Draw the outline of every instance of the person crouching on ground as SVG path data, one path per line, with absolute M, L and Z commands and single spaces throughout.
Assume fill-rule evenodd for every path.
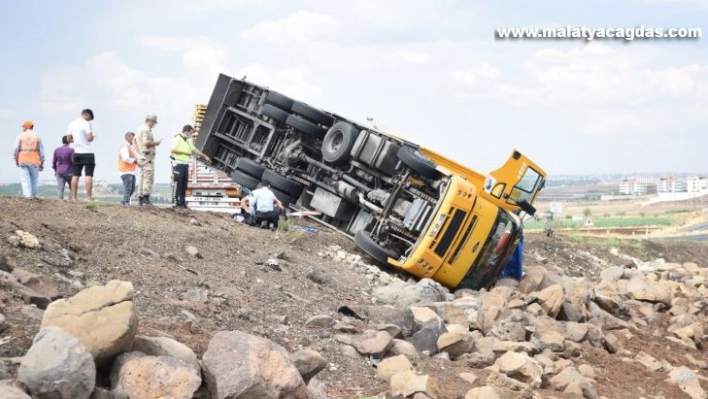
M 123 183 L 123 196 L 121 201 L 121 205 L 126 206 L 130 205 L 130 199 L 135 191 L 136 185 L 136 177 L 135 172 L 137 168 L 137 151 L 133 143 L 135 134 L 132 132 L 128 132 L 124 136 L 125 140 L 121 145 L 119 149 L 118 169 L 121 174 L 121 179 Z
M 178 209 L 186 209 L 186 192 L 188 183 L 189 163 L 191 156 L 195 154 L 203 159 L 207 165 L 211 164 L 210 158 L 196 148 L 191 140 L 195 129 L 190 125 L 185 125 L 181 133 L 174 136 L 171 145 L 171 155 L 174 163 L 173 170 L 173 208 Z
M 270 182 L 266 180 L 263 180 L 260 188 L 252 192 L 253 197 L 249 201 L 249 205 L 252 211 L 255 211 L 256 220 L 256 224 L 261 224 L 261 228 L 269 228 L 275 231 L 278 227 L 280 213 L 279 211 L 284 208 L 281 202 L 277 198 L 270 188 Z
M 43 171 L 45 156 L 42 142 L 37 133 L 33 131 L 34 123 L 28 120 L 22 124 L 23 132 L 18 136 L 14 151 L 15 165 L 21 169 L 21 185 L 23 193 L 26 198 L 38 199 L 38 182 L 39 172 Z
M 52 167 L 55 173 L 58 189 L 58 199 L 64 199 L 64 193 L 66 186 L 69 186 L 70 192 L 71 194 L 71 186 L 74 149 L 69 145 L 74 141 L 71 136 L 66 135 L 62 137 L 62 146 L 56 148 L 53 154 Z

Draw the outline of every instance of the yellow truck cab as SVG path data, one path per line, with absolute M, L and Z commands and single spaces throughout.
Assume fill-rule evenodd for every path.
M 476 289 L 487 288 L 494 283 L 511 256 L 518 243 L 522 229 L 521 221 L 518 215 L 522 212 L 534 212 L 533 208 L 526 206 L 533 203 L 544 184 L 546 175 L 544 171 L 521 153 L 515 150 L 506 164 L 486 177 L 466 167 L 427 149 L 421 149 L 421 153 L 433 161 L 450 179 L 430 228 L 417 244 L 414 252 L 402 262 L 395 259 L 388 259 L 389 263 L 419 277 L 429 277 L 449 287 L 460 287 Z
M 449 287 L 487 288 L 494 283 L 516 248 L 522 230 L 521 213 L 535 213 L 533 205 L 545 182 L 546 172 L 516 149 L 503 166 L 487 175 L 483 175 L 377 123 L 363 124 L 326 110 L 315 107 L 264 86 L 220 74 L 208 103 L 195 145 L 212 159 L 212 167 L 229 175 L 235 184 L 252 191 L 262 179 L 269 182 L 275 195 L 286 207 L 318 214 L 313 220 L 332 228 L 353 239 L 357 246 L 377 261 L 391 265 L 418 277 L 429 277 Z

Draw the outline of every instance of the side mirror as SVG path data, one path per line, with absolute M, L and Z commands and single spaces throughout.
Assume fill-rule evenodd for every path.
M 531 205 L 527 200 L 523 199 L 517 203 L 522 210 L 528 214 L 532 216 L 534 216 L 536 212 L 536 208 Z

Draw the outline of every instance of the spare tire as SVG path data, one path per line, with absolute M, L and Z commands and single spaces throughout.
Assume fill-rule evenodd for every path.
M 291 109 L 292 112 L 299 115 L 308 120 L 317 124 L 321 124 L 330 127 L 334 122 L 334 118 L 317 109 L 303 102 L 295 101 L 292 106 Z
M 295 101 L 292 99 L 280 93 L 270 90 L 266 97 L 266 103 L 274 105 L 286 111 L 290 111 Z
M 304 186 L 298 182 L 289 179 L 278 174 L 271 170 L 266 169 L 262 175 L 262 179 L 269 181 L 273 189 L 278 190 L 284 193 L 293 197 L 299 198 L 304 188 Z
M 266 104 L 261 108 L 261 114 L 269 118 L 278 122 L 285 123 L 289 113 L 273 106 L 274 105 Z
M 237 170 L 241 171 L 250 176 L 255 178 L 260 179 L 263 174 L 265 167 L 253 160 L 243 157 L 239 157 L 236 161 L 234 168 Z
M 286 118 L 285 124 L 293 128 L 298 131 L 315 138 L 321 139 L 325 136 L 326 130 L 310 122 L 295 115 L 291 114 Z
M 395 252 L 380 245 L 371 238 L 368 232 L 362 229 L 355 234 L 355 242 L 358 247 L 373 258 L 382 263 L 388 264 L 388 258 L 398 259 L 399 256 Z
M 397 153 L 397 157 L 412 170 L 421 176 L 429 179 L 436 180 L 442 177 L 442 173 L 436 169 L 436 164 L 418 151 L 408 146 L 402 146 Z
M 358 136 L 359 131 L 351 124 L 344 122 L 338 122 L 331 127 L 326 134 L 323 140 L 321 148 L 322 156 L 323 160 L 335 165 L 342 165 L 349 161 L 351 157 L 351 151 Z

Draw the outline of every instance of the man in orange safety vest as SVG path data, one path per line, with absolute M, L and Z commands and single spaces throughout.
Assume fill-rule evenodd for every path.
M 20 168 L 21 174 L 21 184 L 23 195 L 27 198 L 38 199 L 38 182 L 39 172 L 43 171 L 45 156 L 43 145 L 41 139 L 34 130 L 34 122 L 27 120 L 22 125 L 23 131 L 17 138 L 14 151 L 14 155 L 16 166 Z
M 121 179 L 123 183 L 123 197 L 120 204 L 125 206 L 130 205 L 130 199 L 135 191 L 136 186 L 137 152 L 134 143 L 135 134 L 132 132 L 127 132 L 125 135 L 125 140 L 121 145 L 119 150 L 118 165 L 118 169 L 121 175 Z

